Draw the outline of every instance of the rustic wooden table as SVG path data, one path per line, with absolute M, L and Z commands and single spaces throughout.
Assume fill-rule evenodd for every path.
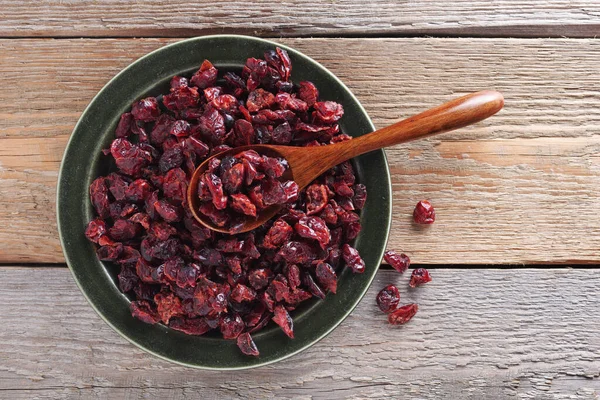
M 417 1 L 300 0 L 247 2 L 238 0 L 195 3 L 184 1 L 60 1 L 20 2 L 0 0 L 0 299 L 0 398 L 291 398 L 474 398 L 597 399 L 600 393 L 600 307 L 596 296 L 600 288 L 600 80 L 598 73 L 600 62 L 600 6 L 596 0 Z M 378 128 L 463 93 L 490 87 L 502 91 L 507 103 L 501 114 L 472 128 L 387 150 L 394 188 L 394 218 L 389 247 L 410 253 L 413 263 L 430 268 L 434 281 L 417 290 L 402 290 L 403 299 L 420 303 L 419 315 L 406 326 L 389 327 L 373 300 L 379 288 L 395 281 L 405 288 L 407 279 L 384 266 L 363 302 L 343 324 L 319 344 L 286 361 L 260 369 L 238 372 L 204 372 L 175 365 L 141 352 L 114 332 L 95 314 L 76 286 L 64 262 L 55 222 L 56 179 L 63 149 L 82 110 L 100 88 L 121 69 L 145 53 L 185 37 L 216 33 L 240 33 L 275 38 L 312 56 L 340 77 L 356 93 Z M 409 218 L 415 201 L 428 197 L 437 207 L 437 223 L 424 232 L 412 229 Z

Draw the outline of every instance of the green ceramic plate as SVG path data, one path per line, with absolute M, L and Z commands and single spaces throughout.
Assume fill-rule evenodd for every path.
M 339 102 L 344 106 L 345 114 L 341 121 L 342 131 L 353 136 L 359 136 L 373 131 L 374 127 L 365 111 L 346 86 L 324 67 L 298 51 L 269 41 L 245 36 L 220 35 L 189 39 L 159 49 L 139 59 L 114 77 L 94 98 L 82 115 L 73 132 L 65 152 L 59 176 L 57 205 L 58 225 L 65 258 L 77 283 L 92 306 L 111 327 L 135 345 L 159 357 L 188 366 L 209 369 L 243 369 L 267 364 L 292 356 L 322 339 L 347 317 L 364 295 L 372 281 L 380 264 L 390 228 L 391 212 L 391 182 L 384 152 L 376 151 L 353 160 L 358 174 L 358 179 L 368 187 L 368 199 L 361 218 L 363 229 L 355 244 L 366 263 L 366 273 L 356 275 L 347 270 L 341 274 L 337 295 L 329 295 L 322 301 L 309 301 L 292 313 L 296 339 L 288 339 L 279 328 L 272 323 L 253 337 L 260 351 L 260 358 L 243 356 L 233 341 L 226 341 L 216 336 L 196 337 L 183 334 L 159 324 L 150 326 L 130 316 L 128 298 L 119 291 L 116 282 L 117 267 L 98 261 L 93 246 L 84 237 L 84 228 L 93 215 L 88 195 L 88 187 L 94 178 L 112 168 L 100 152 L 111 143 L 119 116 L 129 109 L 134 100 L 150 95 L 157 95 L 168 91 L 168 82 L 173 75 L 191 75 L 205 59 L 211 60 L 218 69 L 240 69 L 248 57 L 261 57 L 265 50 L 279 46 L 287 50 L 293 61 L 293 81 L 310 80 L 318 86 L 322 98 Z

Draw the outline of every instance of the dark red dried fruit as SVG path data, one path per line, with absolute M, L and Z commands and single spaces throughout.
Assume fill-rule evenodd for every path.
M 401 307 L 392 312 L 388 316 L 388 320 L 390 324 L 396 325 L 400 324 L 404 324 L 411 320 L 418 311 L 418 305 L 413 303 Z
M 419 285 L 424 284 L 431 281 L 432 279 L 427 269 L 423 268 L 418 268 L 413 270 L 409 284 L 409 286 L 414 288 L 415 287 Z
M 389 250 L 384 253 L 384 260 L 400 273 L 404 273 L 408 269 L 410 265 L 410 258 L 405 254 L 398 254 L 394 251 Z
M 319 93 L 316 87 L 312 82 L 306 81 L 300 81 L 299 84 L 298 93 L 298 97 L 308 104 L 308 106 L 311 107 L 318 101 Z
M 105 235 L 107 231 L 105 222 L 101 218 L 96 218 L 88 223 L 87 228 L 86 226 L 85 234 L 88 239 L 94 243 L 98 243 L 99 239 L 104 235 Z
M 344 112 L 341 104 L 335 102 L 329 101 L 325 101 L 323 102 L 316 102 L 313 106 L 315 110 L 315 116 L 323 122 L 328 123 L 336 122 L 342 117 Z
M 154 324 L 160 321 L 160 318 L 157 312 L 150 306 L 149 302 L 145 301 L 134 301 L 130 303 L 130 308 L 133 316 L 141 320 L 142 321 L 150 324 Z
M 132 108 L 131 113 L 135 120 L 147 122 L 156 120 L 160 114 L 160 109 L 157 102 L 156 98 L 152 97 L 147 97 L 149 98 L 142 99 L 133 104 Z
M 376 301 L 379 307 L 384 313 L 388 313 L 396 309 L 400 301 L 400 295 L 399 291 L 396 286 L 390 284 L 380 291 L 376 297 Z
M 237 337 L 237 345 L 244 354 L 252 356 L 259 356 L 259 352 L 250 334 L 246 332 L 242 334 Z
M 254 289 L 259 290 L 265 288 L 269 283 L 269 281 L 273 276 L 271 271 L 266 269 L 256 269 L 249 272 L 248 279 L 250 284 Z
M 356 249 L 345 243 L 342 249 L 342 254 L 347 266 L 351 268 L 354 273 L 363 273 L 365 269 L 365 264 L 361 257 Z
M 99 259 L 119 265 L 118 287 L 133 298 L 131 314 L 148 323 L 161 323 L 192 336 L 220 328 L 225 338 L 237 338 L 240 349 L 248 355 L 259 355 L 250 334 L 261 329 L 274 319 L 289 336 L 294 336 L 289 312 L 311 297 L 325 298 L 325 291 L 336 292 L 337 286 L 336 270 L 343 256 L 349 268 L 364 271 L 364 262 L 353 248 L 345 248 L 361 229 L 357 211 L 365 206 L 367 188 L 357 183 L 351 163 L 345 162 L 327 172 L 301 192 L 295 182 L 284 179 L 288 166 L 286 160 L 264 156 L 254 151 L 243 151 L 233 157 L 212 158 L 206 175 L 198 183 L 199 210 L 220 227 L 235 227 L 271 204 L 282 208 L 273 221 L 248 233 L 228 236 L 212 232 L 196 221 L 187 207 L 187 189 L 192 172 L 209 156 L 246 144 L 271 144 L 305 146 L 321 146 L 352 139 L 340 131 L 338 121 L 343 113 L 342 107 L 334 102 L 319 101 L 318 89 L 310 82 L 291 83 L 291 60 L 283 49 L 265 51 L 264 59 L 249 58 L 240 75 L 231 72 L 224 74 L 224 86 L 215 86 L 219 71 L 207 60 L 190 79 L 180 76 L 171 78 L 169 93 L 137 101 L 118 121 L 110 153 L 118 169 L 103 177 L 99 177 L 90 186 L 90 197 L 97 216 L 86 227 L 86 237 L 96 245 Z
M 317 240 L 321 248 L 325 249 L 329 243 L 331 239 L 331 235 L 329 229 L 326 224 L 324 220 L 318 217 L 302 217 L 295 226 L 295 231 L 302 237 Z
M 274 308 L 274 315 L 272 319 L 276 324 L 280 326 L 284 333 L 289 337 L 293 339 L 294 338 L 293 327 L 293 323 L 292 319 L 286 309 L 281 305 L 279 305 Z
M 217 70 L 210 61 L 204 60 L 200 68 L 191 78 L 190 83 L 200 89 L 204 89 L 215 85 L 217 78 Z
M 337 277 L 334 270 L 330 264 L 321 262 L 318 263 L 315 271 L 317 279 L 323 288 L 324 288 L 335 294 L 337 287 Z
M 221 319 L 219 326 L 222 333 L 224 339 L 235 339 L 241 334 L 245 327 L 245 325 L 241 317 L 237 314 L 232 316 L 228 315 Z
M 417 203 L 413 212 L 413 218 L 415 223 L 420 224 L 433 224 L 435 220 L 435 211 L 433 207 L 430 202 L 426 200 L 422 200 Z

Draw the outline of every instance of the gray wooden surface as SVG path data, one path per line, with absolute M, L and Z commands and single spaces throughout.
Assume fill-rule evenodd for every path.
M 137 398 L 260 399 L 270 398 L 335 399 L 349 398 L 444 399 L 462 398 L 475 399 L 513 398 L 522 399 L 594 399 L 600 391 L 600 308 L 596 297 L 600 287 L 600 271 L 596 269 L 432 269 L 433 281 L 419 288 L 408 290 L 408 276 L 389 270 L 380 271 L 371 289 L 352 315 L 326 338 L 311 348 L 283 362 L 253 370 L 232 372 L 199 371 L 162 361 L 135 348 L 108 327 L 87 304 L 66 268 L 32 267 L 1 267 L 0 275 L 3 285 L 0 296 L 0 398 L 20 399 L 65 397 L 72 398 L 133 399 Z M 403 302 L 418 302 L 421 310 L 409 324 L 397 327 L 390 326 L 374 302 L 376 292 L 391 282 L 400 288 Z

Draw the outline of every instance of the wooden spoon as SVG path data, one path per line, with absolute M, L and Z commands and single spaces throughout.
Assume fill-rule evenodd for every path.
M 263 224 L 275 215 L 281 207 L 276 205 L 263 209 L 255 219 L 250 217 L 233 231 L 214 225 L 210 219 L 199 212 L 199 199 L 197 195 L 198 181 L 207 168 L 209 160 L 215 157 L 222 158 L 229 155 L 234 155 L 245 150 L 254 150 L 260 154 L 275 157 L 283 157 L 289 162 L 289 168 L 282 178 L 287 180 L 292 179 L 298 184 L 300 190 L 304 188 L 325 171 L 345 161 L 365 153 L 398 144 L 457 129 L 478 122 L 495 114 L 503 107 L 504 101 L 502 94 L 495 91 L 480 91 L 456 99 L 371 133 L 346 141 L 326 146 L 300 147 L 273 145 L 252 145 L 239 147 L 222 152 L 207 159 L 197 168 L 192 177 L 188 189 L 188 203 L 195 218 L 203 225 L 213 230 L 224 233 L 239 233 L 249 231 Z

